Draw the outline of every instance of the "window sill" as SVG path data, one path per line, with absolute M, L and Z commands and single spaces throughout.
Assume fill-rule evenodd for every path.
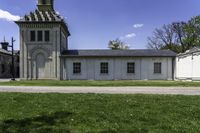
M 101 76 L 108 76 L 110 74 L 108 73 L 100 73 Z
M 135 75 L 137 73 L 127 73 L 127 75 Z
M 162 73 L 152 73 L 155 75 L 162 75 Z
M 83 74 L 80 73 L 73 73 L 74 76 L 79 76 Z

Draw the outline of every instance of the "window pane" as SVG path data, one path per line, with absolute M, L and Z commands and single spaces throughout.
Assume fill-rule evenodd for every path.
M 154 73 L 160 74 L 161 72 L 161 65 L 162 67 L 161 63 L 154 63 Z
M 42 31 L 38 31 L 38 41 L 42 41 L 43 40 L 43 36 Z
M 3 64 L 1 64 L 1 73 L 4 73 L 5 71 L 5 65 Z
M 35 31 L 30 31 L 30 41 L 35 41 Z
M 46 4 L 46 0 L 42 0 L 42 4 Z
M 73 63 L 73 73 L 76 74 L 80 74 L 81 72 L 81 63 L 77 62 Z
M 135 73 L 135 63 L 133 62 L 129 63 L 127 63 L 127 73 Z
M 106 62 L 104 62 L 100 64 L 100 73 L 103 74 L 108 74 L 109 70 L 108 72 L 108 63 Z
M 49 37 L 50 39 L 49 34 L 50 36 L 49 32 L 50 31 L 45 31 L 45 41 L 48 42 L 49 42 Z

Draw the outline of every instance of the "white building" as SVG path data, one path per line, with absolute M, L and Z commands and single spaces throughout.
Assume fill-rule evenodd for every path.
M 53 0 L 38 0 L 38 9 L 33 12 L 31 12 L 23 18 L 16 22 L 20 29 L 20 79 L 46 79 L 69 80 L 152 80 L 174 80 L 174 61 L 176 54 L 169 50 L 68 50 L 68 44 L 67 39 L 70 34 L 68 30 L 68 27 L 62 17 L 56 13 L 53 7 Z
M 63 76 L 67 76 L 63 79 L 78 80 L 76 79 L 89 80 L 172 80 L 173 78 L 174 59 L 176 54 L 171 51 L 167 50 L 67 50 L 62 53 L 62 57 L 65 63 L 65 71 Z
M 189 50 L 184 53 L 177 55 L 176 62 L 176 79 L 181 80 L 200 80 L 200 47 L 194 47 L 193 49 Z

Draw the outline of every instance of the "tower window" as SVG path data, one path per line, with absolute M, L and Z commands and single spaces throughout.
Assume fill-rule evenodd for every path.
M 46 0 L 42 0 L 42 4 L 46 4 Z
M 50 41 L 50 35 L 49 31 L 45 31 L 45 41 L 48 42 Z
M 38 36 L 38 41 L 42 41 L 43 39 L 43 35 L 42 31 L 38 31 L 37 38 Z
M 35 41 L 35 36 L 36 38 L 35 34 L 35 31 L 30 31 L 30 41 Z

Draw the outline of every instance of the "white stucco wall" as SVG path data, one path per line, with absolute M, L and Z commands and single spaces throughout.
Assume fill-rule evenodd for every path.
M 197 53 L 182 55 L 177 57 L 176 60 L 176 79 L 183 80 L 200 80 L 200 52 L 197 52 Z
M 138 58 L 134 58 L 128 57 L 130 58 L 121 57 L 115 58 L 109 57 L 105 58 L 101 57 L 95 58 L 87 58 L 89 57 L 81 58 L 69 57 L 71 58 L 65 58 L 66 74 L 65 78 L 63 79 L 70 80 L 172 80 L 172 58 L 165 57 L 155 58 L 157 57 L 141 58 L 143 57 Z M 101 74 L 100 71 L 100 63 L 103 62 L 108 62 L 109 66 L 109 74 Z M 73 62 L 80 62 L 81 64 L 81 74 L 73 74 Z M 158 62 L 162 63 L 162 70 L 161 74 L 154 74 L 154 62 Z M 135 64 L 135 73 L 133 74 L 128 74 L 127 71 L 127 63 L 129 62 L 134 62 Z
M 63 79 L 64 75 L 63 74 L 64 71 L 66 71 L 63 67 L 63 63 L 65 63 L 60 60 L 61 51 L 62 51 L 68 47 L 67 40 L 67 35 L 64 34 L 61 29 L 59 24 L 23 24 L 25 25 L 20 25 L 20 78 L 23 79 Z M 38 76 L 36 61 L 35 56 L 36 58 L 38 54 L 42 54 L 45 55 L 44 77 L 40 78 Z M 38 42 L 37 39 L 37 31 L 41 31 L 39 30 L 43 31 L 43 41 Z M 30 31 L 34 30 L 36 34 L 36 41 L 32 42 L 31 40 L 30 42 Z M 44 38 L 45 36 L 44 31 L 47 30 L 50 32 L 49 42 L 45 42 Z

